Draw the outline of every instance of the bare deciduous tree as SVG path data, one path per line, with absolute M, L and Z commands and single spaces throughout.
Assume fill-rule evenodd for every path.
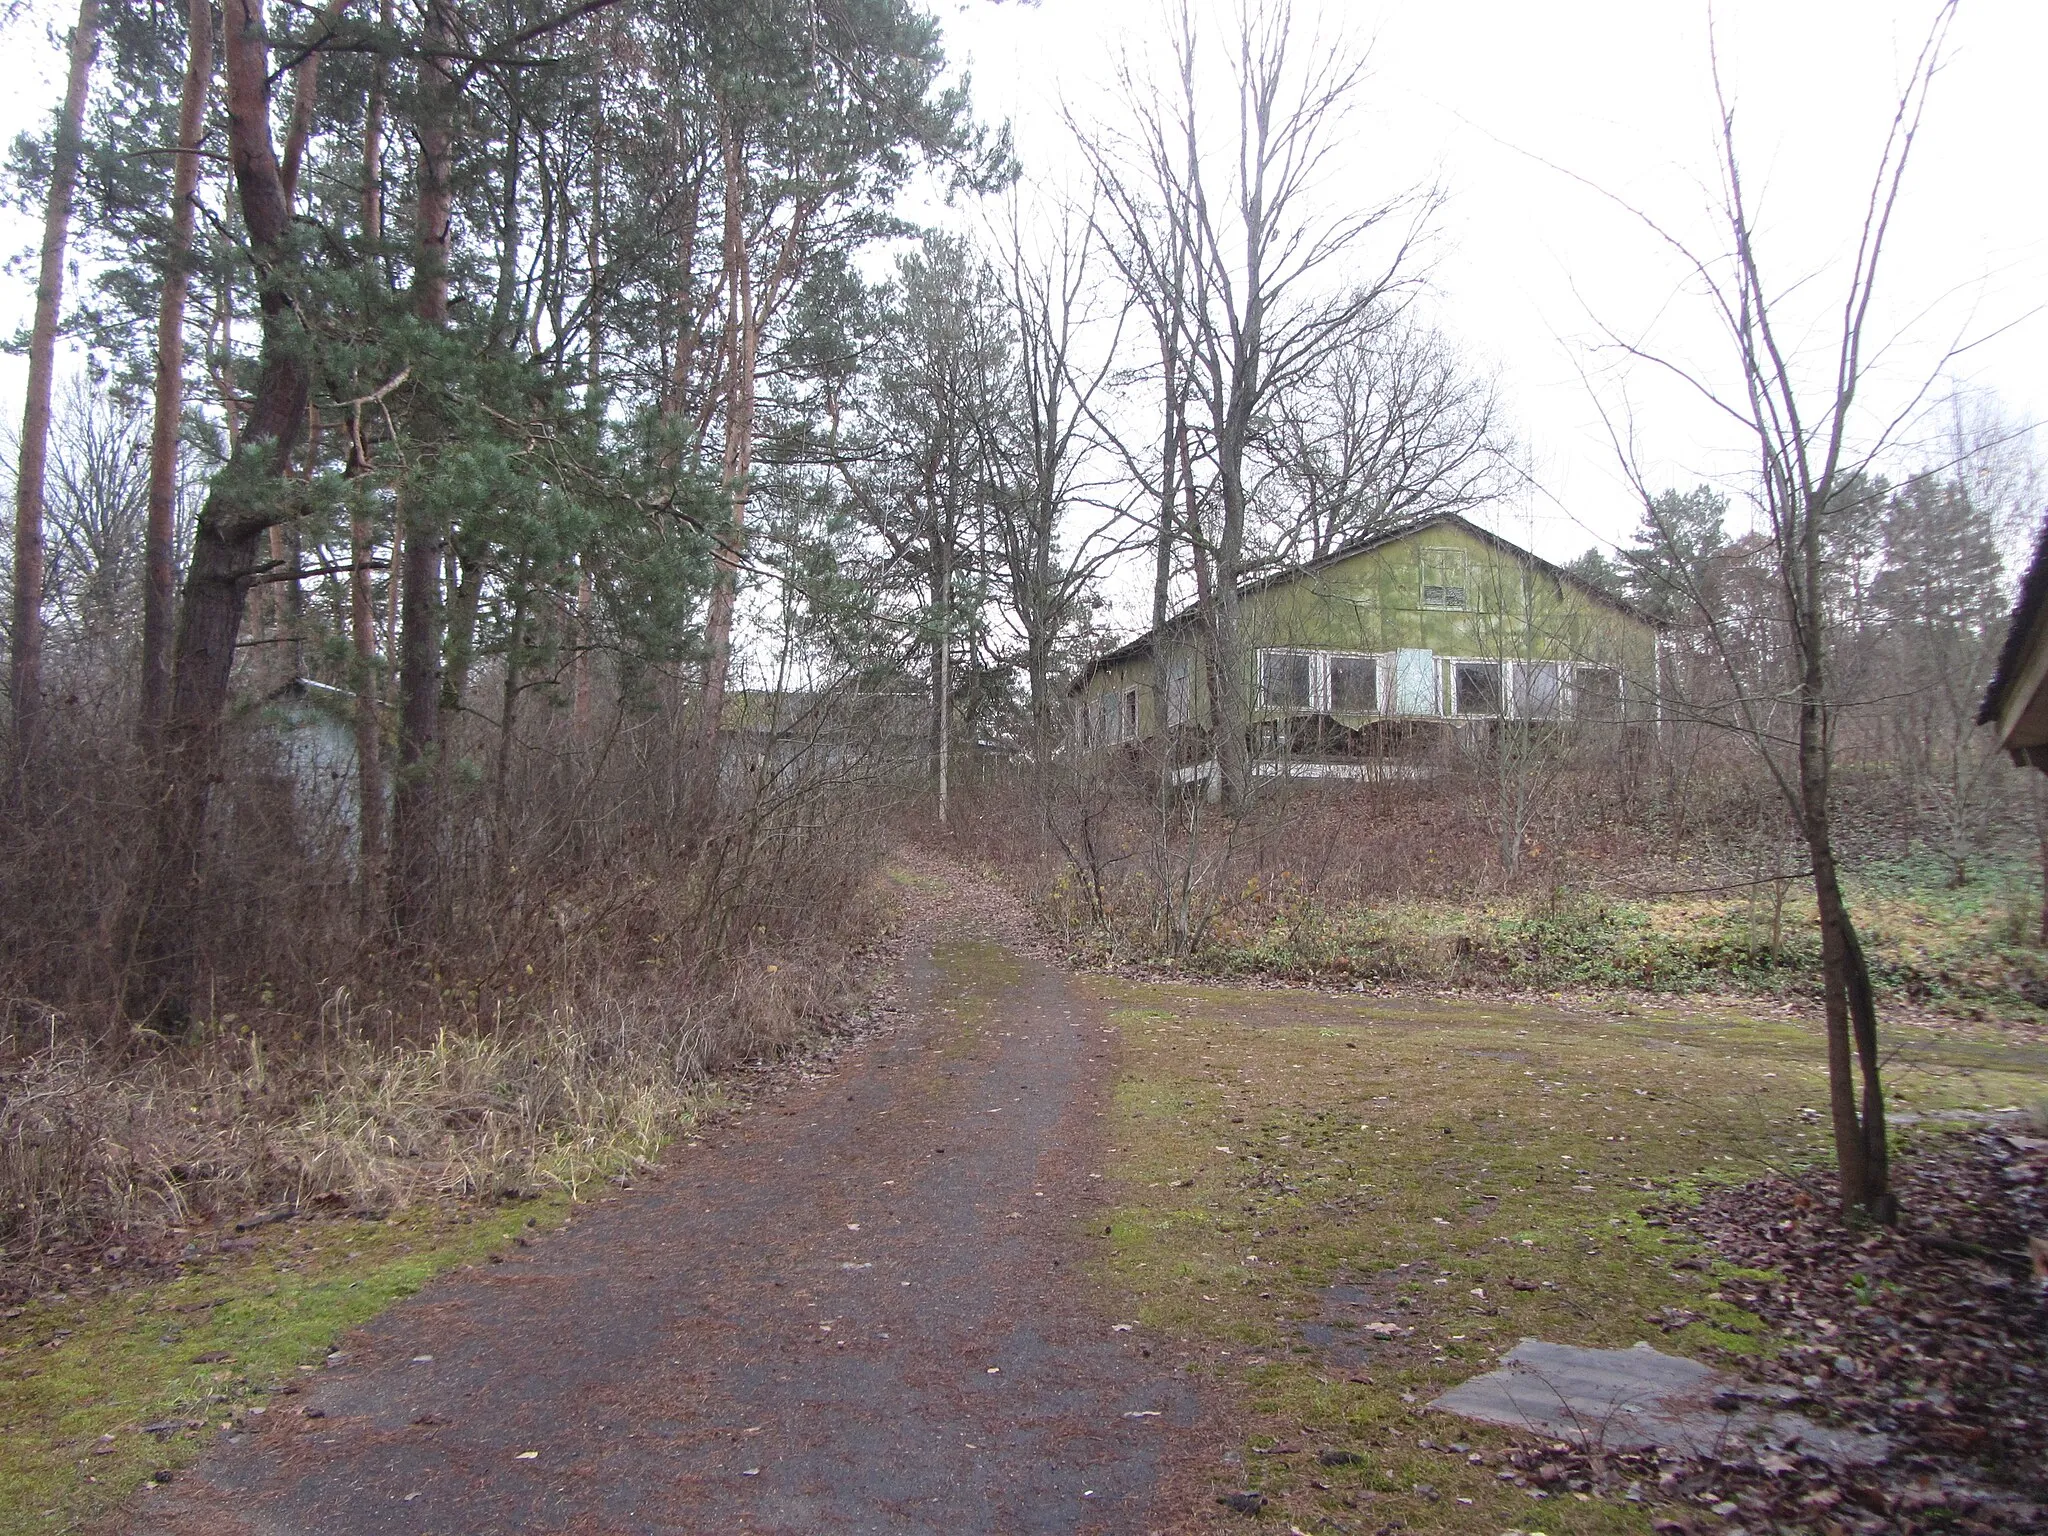
M 1511 445 L 1494 382 L 1468 368 L 1448 338 L 1408 310 L 1382 306 L 1372 311 L 1292 388 L 1277 399 L 1267 452 L 1276 466 L 1279 514 L 1263 533 L 1275 559 L 1287 564 L 1320 559 L 1341 547 L 1410 518 L 1428 514 L 1468 512 L 1494 501 L 1506 491 L 1512 476 Z
M 1889 1219 L 1897 1208 L 1890 1184 L 1876 1007 L 1868 964 L 1842 889 L 1836 844 L 1833 799 L 1834 737 L 1845 707 L 1835 629 L 1847 548 L 1839 527 L 1845 517 L 1864 512 L 1874 467 L 1934 384 L 1938 368 L 1901 411 L 1867 426 L 1864 388 L 1876 343 L 1871 318 L 1880 266 L 1956 2 L 1942 0 L 1896 101 L 1863 208 L 1850 266 L 1820 348 L 1807 341 L 1793 315 L 1814 281 L 1804 272 L 1784 286 L 1767 280 L 1757 215 L 1745 181 L 1735 113 L 1714 59 L 1720 192 L 1711 210 L 1723 244 L 1700 248 L 1637 209 L 1630 210 L 1676 255 L 1726 344 L 1727 381 L 1635 342 L 1609 336 L 1626 355 L 1670 372 L 1737 427 L 1755 458 L 1753 489 L 1777 617 L 1789 649 L 1785 667 L 1759 671 L 1743 662 L 1747 649 L 1678 558 L 1670 561 L 1724 674 L 1730 697 L 1727 719 L 1752 745 L 1782 797 L 1809 856 L 1820 926 L 1832 1122 L 1842 1205 Z M 1648 508 L 1654 500 L 1624 443 L 1621 456 Z
M 1119 78 L 1124 125 L 1097 135 L 1090 157 L 1107 174 L 1103 190 L 1126 229 L 1166 227 L 1153 258 L 1136 269 L 1149 282 L 1185 267 L 1185 281 L 1171 301 L 1191 409 L 1204 419 L 1214 495 L 1214 529 L 1205 536 L 1214 576 L 1205 606 L 1215 688 L 1217 768 L 1227 800 L 1240 803 L 1250 788 L 1249 708 L 1237 592 L 1247 561 L 1247 536 L 1262 419 L 1374 311 L 1393 305 L 1415 282 L 1418 248 L 1440 200 L 1431 187 L 1406 187 L 1375 203 L 1329 208 L 1321 186 L 1338 156 L 1356 149 L 1346 130 L 1366 79 L 1366 57 L 1342 36 L 1324 36 L 1297 17 L 1291 0 L 1263 0 L 1241 7 L 1220 46 L 1200 33 L 1192 0 L 1177 0 L 1169 13 L 1170 85 L 1161 95 L 1131 66 Z
M 69 41 L 69 76 L 53 147 L 30 342 L 23 426 L 18 449 L 15 506 L 12 622 L 9 681 L 16 762 L 24 766 L 34 758 L 42 697 L 42 611 L 45 560 L 43 514 L 58 329 L 61 314 L 66 250 L 80 158 L 80 144 L 91 68 L 99 45 L 100 0 L 82 0 Z
M 187 11 L 187 63 L 181 91 L 177 148 L 159 308 L 149 476 L 140 723 L 141 739 L 152 754 L 158 747 L 171 692 L 174 612 L 174 552 L 178 467 L 178 436 L 184 401 L 185 323 L 206 106 L 212 87 L 214 10 L 211 0 L 189 0 Z
M 1097 410 L 1114 366 L 1127 304 L 1099 314 L 1099 232 L 1094 220 L 1063 211 L 1041 256 L 1030 253 L 1015 202 L 1002 244 L 1001 277 L 1015 332 L 1014 382 L 1020 406 L 1009 423 L 992 422 L 985 451 L 1001 482 L 991 504 L 993 541 L 1006 606 L 1022 638 L 1029 699 L 1033 759 L 1043 783 L 1055 738 L 1053 714 L 1058 645 L 1071 628 L 1103 565 L 1125 547 L 1119 535 L 1123 514 L 1106 468 L 1098 473 Z M 1099 515 L 1075 537 L 1074 513 L 1092 507 Z M 1111 333 L 1097 340 L 1088 334 L 1100 327 Z

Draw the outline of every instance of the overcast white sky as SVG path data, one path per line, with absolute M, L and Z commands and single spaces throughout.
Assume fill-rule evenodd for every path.
M 1714 174 L 1705 0 L 1297 0 L 1306 20 L 1371 42 L 1371 92 L 1331 198 L 1369 200 L 1419 179 L 1436 179 L 1448 195 L 1434 275 L 1436 314 L 1483 366 L 1499 368 L 1538 486 L 1502 525 L 1554 558 L 1626 536 L 1636 516 L 1582 375 L 1608 366 L 1592 346 L 1598 322 L 1708 365 L 1720 354 L 1655 239 L 1576 176 L 1689 233 L 1704 233 L 1702 188 Z M 2025 422 L 2048 414 L 2047 317 L 2030 313 L 2048 294 L 2048 126 L 2039 75 L 2048 58 L 2048 5 L 2038 0 L 1963 0 L 1884 273 L 1882 328 L 1905 338 L 1882 362 L 1881 388 L 1915 384 L 1954 336 L 1994 337 L 1966 354 L 1959 371 Z M 1933 0 L 1720 0 L 1712 11 L 1754 187 L 1763 191 L 1765 254 L 1780 282 L 1812 273 L 1811 294 L 1833 298 L 1832 265 L 1846 254 L 1895 93 L 1934 13 Z M 1062 97 L 1084 118 L 1109 108 L 1102 95 L 1115 49 L 1145 37 L 1159 0 L 1044 0 L 1037 5 L 931 0 L 944 22 L 950 55 L 971 72 L 981 115 L 1013 119 L 1029 173 L 1053 182 L 1074 177 L 1075 156 L 1057 115 Z M 1678 392 L 1641 370 L 1600 378 L 1609 408 L 1626 400 L 1656 480 L 1737 482 L 1745 464 L 1731 435 Z M 32 31 L 9 34 L 0 130 L 9 134 L 51 107 L 58 82 Z M 0 325 L 24 319 L 29 299 L 21 277 L 0 281 Z M 17 368 L 0 369 L 0 410 L 18 412 Z M 9 219 L 0 237 L 19 250 L 35 231 Z
M 1627 536 L 1636 515 L 1582 374 L 1609 367 L 1592 347 L 1600 324 L 1710 367 L 1720 352 L 1654 237 L 1592 188 L 1611 193 L 1686 234 L 1705 234 L 1703 189 L 1713 183 L 1713 106 L 1705 0 L 1429 0 L 1429 4 L 1298 0 L 1298 11 L 1324 28 L 1347 28 L 1371 44 L 1370 99 L 1332 197 L 1368 201 L 1415 179 L 1436 178 L 1449 196 L 1435 270 L 1436 312 L 1478 361 L 1500 369 L 1539 487 L 1503 524 L 1555 558 Z M 2027 315 L 2048 293 L 2048 126 L 2039 74 L 2048 57 L 2048 6 L 2037 0 L 1963 0 L 1881 281 L 1881 331 L 1902 341 L 1883 358 L 1873 405 L 1920 381 L 1956 336 L 1986 337 L 1957 365 L 1967 384 L 1996 391 L 2010 413 L 2031 422 L 2048 410 L 2043 317 Z M 1833 264 L 1849 252 L 1891 109 L 1936 8 L 1931 0 L 1720 0 L 1711 10 L 1752 188 L 1763 192 L 1763 251 L 1780 284 L 1811 275 L 1810 293 L 1836 304 Z M 1035 7 L 949 0 L 942 8 L 953 56 L 971 70 L 981 113 L 1014 119 L 1027 169 L 1057 182 L 1075 158 L 1057 113 L 1062 98 L 1083 117 L 1108 109 L 1103 96 L 1114 51 L 1144 37 L 1158 0 L 1045 0 Z M 1610 409 L 1626 402 L 1657 481 L 1739 480 L 1738 440 L 1678 392 L 1639 368 L 1599 383 Z

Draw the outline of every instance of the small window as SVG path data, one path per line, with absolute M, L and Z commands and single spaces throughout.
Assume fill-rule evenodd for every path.
M 1379 712 L 1376 659 L 1370 656 L 1334 655 L 1329 658 L 1330 711 L 1339 714 L 1367 714 Z
M 1133 687 L 1124 691 L 1122 698 L 1122 740 L 1137 740 L 1139 733 L 1139 696 L 1137 688 Z
M 1313 656 L 1308 652 L 1263 650 L 1259 654 L 1261 708 L 1307 710 L 1312 707 L 1314 671 Z
M 1168 728 L 1186 724 L 1192 716 L 1193 669 L 1191 656 L 1184 652 L 1168 661 L 1165 682 L 1165 717 Z
M 1113 691 L 1100 695 L 1097 707 L 1099 712 L 1099 744 L 1112 745 L 1120 739 L 1118 728 L 1120 711 L 1118 695 Z
M 1515 668 L 1516 695 L 1515 712 L 1519 718 L 1539 720 L 1556 720 L 1564 715 L 1566 666 L 1555 662 L 1521 662 Z
M 1454 665 L 1454 690 L 1455 712 L 1459 715 L 1495 716 L 1501 713 L 1502 694 L 1500 664 L 1492 662 L 1459 662 Z
M 1620 674 L 1612 668 L 1593 666 L 1582 666 L 1575 669 L 1573 680 L 1573 711 L 1579 719 L 1616 723 L 1622 717 L 1622 691 Z
M 1423 549 L 1421 555 L 1422 607 L 1428 609 L 1463 610 L 1469 607 L 1469 580 L 1464 552 L 1456 549 Z

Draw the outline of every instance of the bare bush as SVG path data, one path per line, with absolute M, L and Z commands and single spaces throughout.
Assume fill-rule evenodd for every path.
M 274 1205 L 386 1210 L 426 1198 L 484 1199 L 555 1186 L 573 1192 L 653 1154 L 701 1106 L 711 1074 L 738 1061 L 775 1058 L 843 1013 L 854 980 L 849 956 L 878 919 L 872 876 L 886 841 L 881 819 L 847 812 L 880 799 L 874 746 L 815 699 L 756 740 L 735 738 L 721 818 L 694 838 L 681 836 L 671 800 L 685 723 L 677 709 L 618 710 L 586 741 L 563 711 L 536 710 L 501 767 L 511 793 L 478 770 L 498 743 L 484 721 L 452 746 L 440 902 L 424 942 L 398 948 L 365 921 L 355 843 L 349 719 L 288 688 L 239 716 L 224 755 L 201 891 L 219 917 L 198 960 L 207 1007 L 174 1038 L 124 1023 L 118 1013 L 125 938 L 116 923 L 151 808 L 138 799 L 133 749 L 86 712 L 54 710 L 48 740 L 67 770 L 0 818 L 0 1262 L 15 1268 L 60 1244 L 144 1240 L 169 1226 Z

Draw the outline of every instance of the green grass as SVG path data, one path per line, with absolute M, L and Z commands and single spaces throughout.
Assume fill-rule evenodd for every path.
M 1092 983 L 1111 1007 L 1122 1039 L 1110 1167 L 1116 1211 L 1100 1278 L 1119 1312 L 1231 1383 L 1250 1412 L 1243 1481 L 1275 1501 L 1274 1530 L 1442 1532 L 1648 1532 L 1646 1507 L 1564 1492 L 1540 1501 L 1496 1478 L 1507 1434 L 1429 1412 L 1429 1401 L 1527 1336 L 1593 1347 L 1653 1346 L 1725 1362 L 1776 1348 L 1774 1339 L 1720 1289 L 1736 1271 L 1673 1267 L 1696 1252 L 1640 1213 L 1709 1183 L 1825 1164 L 1824 1099 L 1823 1059 L 1814 1030 L 1790 1019 L 1667 1010 L 1604 1013 L 1465 1002 L 1403 1002 L 1103 979 Z M 2048 1054 L 1906 1028 L 1895 1032 L 1894 1099 L 1923 1111 L 2041 1097 Z M 1413 1329 L 1408 1337 L 1371 1342 L 1363 1368 L 1337 1368 L 1303 1342 L 1300 1326 L 1324 1313 L 1319 1289 L 1339 1281 L 1365 1287 L 1370 1305 L 1335 1311 Z M 1702 1318 L 1669 1334 L 1646 1319 L 1671 1306 Z M 1322 1466 L 1322 1450 L 1352 1451 L 1356 1463 Z
M 572 1207 L 564 1194 L 483 1211 L 458 1212 L 422 1207 L 381 1222 L 340 1219 L 261 1228 L 255 1251 L 225 1256 L 175 1279 L 64 1300 L 43 1299 L 0 1324 L 0 1536 L 68 1531 L 109 1510 L 160 1469 L 174 1472 L 196 1460 L 223 1428 L 291 1403 L 287 1392 L 348 1331 L 455 1265 L 482 1261 L 528 1226 L 558 1227 Z M 152 1434 L 142 1427 L 169 1423 L 182 1427 Z
M 343 1219 L 263 1228 L 256 1251 L 229 1256 L 173 1280 L 72 1299 L 39 1301 L 0 1328 L 0 1533 L 65 1531 L 112 1507 L 160 1469 L 175 1471 L 196 1459 L 219 1431 L 284 1400 L 277 1393 L 320 1362 L 343 1334 L 453 1266 L 482 1260 L 529 1225 L 552 1229 L 568 1216 L 570 1201 L 559 1195 L 486 1212 L 459 1214 L 422 1207 L 380 1223 Z M 200 1425 L 151 1434 L 142 1426 L 195 1421 Z

